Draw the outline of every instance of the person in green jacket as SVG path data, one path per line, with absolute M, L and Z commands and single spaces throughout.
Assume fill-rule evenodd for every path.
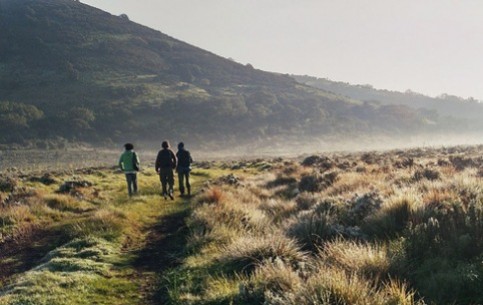
M 125 173 L 128 189 L 129 196 L 136 194 L 138 189 L 137 184 L 137 173 L 139 170 L 140 162 L 139 158 L 135 152 L 133 151 L 134 147 L 131 143 L 124 144 L 125 150 L 122 154 L 119 160 L 119 166 L 121 170 Z

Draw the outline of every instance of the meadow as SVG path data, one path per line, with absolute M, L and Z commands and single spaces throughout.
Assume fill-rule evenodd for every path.
M 197 163 L 193 171 L 194 197 L 165 201 L 160 195 L 158 176 L 148 167 L 140 173 L 140 195 L 128 198 L 123 175 L 115 167 L 88 167 L 65 170 L 22 170 L 2 169 L 0 176 L 0 304 L 298 304 L 483 304 L 483 146 L 469 146 L 349 153 L 331 153 L 293 157 L 203 162 Z

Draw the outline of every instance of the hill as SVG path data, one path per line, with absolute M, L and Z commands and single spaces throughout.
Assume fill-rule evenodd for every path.
M 344 82 L 333 81 L 325 78 L 319 78 L 308 76 L 291 75 L 292 77 L 301 83 L 317 88 L 354 99 L 369 103 L 384 105 L 403 105 L 420 110 L 436 120 L 441 117 L 449 117 L 453 119 L 457 119 L 469 121 L 473 124 L 483 126 L 483 103 L 478 101 L 473 98 L 464 99 L 453 95 L 443 94 L 435 98 L 428 96 L 409 90 L 402 92 L 379 89 L 374 88 L 370 85 L 355 85 Z
M 446 130 L 466 131 L 471 128 L 464 122 L 456 120 L 434 120 L 431 113 L 420 112 L 404 105 L 373 105 L 298 83 L 289 76 L 261 71 L 248 64 L 242 65 L 133 22 L 125 15 L 115 16 L 77 1 L 65 0 L 0 0 L 0 144 L 44 147 L 63 146 L 68 142 L 83 142 L 106 146 L 118 145 L 124 141 L 155 142 L 157 147 L 161 138 L 186 141 L 200 145 L 274 141 L 278 139 L 302 141 L 321 137 L 341 139 L 370 134 L 384 134 L 389 136 Z

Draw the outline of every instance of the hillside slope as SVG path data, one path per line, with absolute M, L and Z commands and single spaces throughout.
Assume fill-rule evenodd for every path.
M 425 114 L 405 106 L 374 106 L 298 83 L 292 77 L 257 70 L 250 65 L 242 65 L 195 47 L 156 31 L 130 21 L 127 16 L 115 16 L 76 1 L 66 0 L 0 0 L 0 144 L 36 145 L 42 147 L 61 145 L 67 141 L 80 141 L 108 146 L 132 140 L 158 143 L 161 138 L 189 141 L 194 144 L 239 143 L 280 139 L 310 139 L 321 136 L 341 138 L 365 134 L 386 134 L 393 135 L 440 130 L 443 125 L 464 130 L 467 126 L 458 122 L 434 122 Z
M 460 97 L 446 94 L 443 94 L 435 98 L 411 91 L 401 92 L 387 90 L 377 89 L 369 85 L 355 85 L 344 82 L 338 82 L 323 78 L 319 78 L 308 76 L 291 75 L 301 83 L 358 100 L 368 102 L 379 103 L 385 105 L 405 105 L 417 109 L 425 109 L 428 111 L 433 111 L 433 115 L 449 116 L 462 119 L 471 120 L 479 120 L 480 124 L 483 124 L 483 104 L 472 98 L 464 99 Z

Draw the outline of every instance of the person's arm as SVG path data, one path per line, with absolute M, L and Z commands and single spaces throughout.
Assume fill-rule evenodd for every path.
M 173 163 L 173 169 L 176 169 L 177 165 L 177 159 L 174 153 L 171 151 L 171 155 Z
M 134 153 L 136 160 L 135 160 L 138 167 L 140 166 L 140 159 L 138 154 L 136 153 Z
M 120 169 L 123 170 L 124 170 L 123 161 L 123 154 L 122 154 L 119 160 L 118 164 Z
M 190 152 L 188 152 L 189 160 L 190 165 L 192 162 L 193 164 L 193 160 L 191 156 Z
M 158 153 L 155 163 L 155 171 L 159 173 L 160 163 L 160 158 L 161 152 L 158 152 Z

